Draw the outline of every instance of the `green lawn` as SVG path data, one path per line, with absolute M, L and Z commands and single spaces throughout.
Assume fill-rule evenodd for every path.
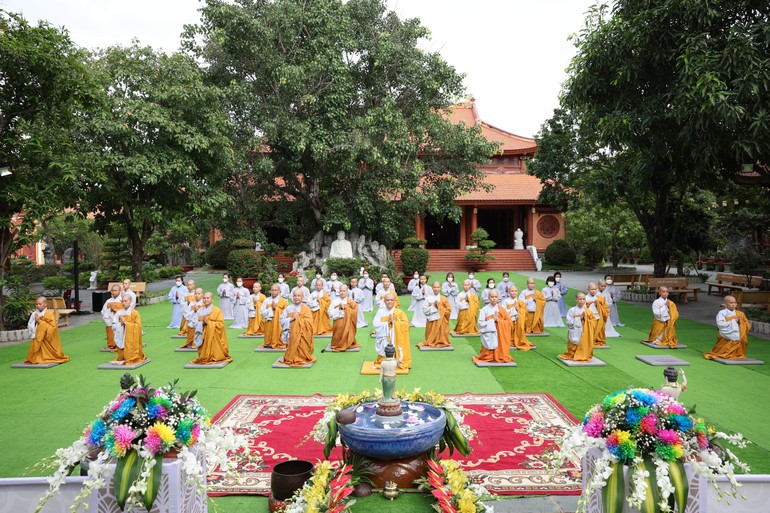
M 538 350 L 513 354 L 520 366 L 513 368 L 475 368 L 470 359 L 480 346 L 478 339 L 453 339 L 455 352 L 413 352 L 413 371 L 407 376 L 400 376 L 398 386 L 449 393 L 549 392 L 577 418 L 607 393 L 630 386 L 658 387 L 663 383 L 662 368 L 649 366 L 636 360 L 633 355 L 653 352 L 637 342 L 647 334 L 651 316 L 649 309 L 621 303 L 620 314 L 627 327 L 618 329 L 624 337 L 607 341 L 613 348 L 595 353 L 608 364 L 601 368 L 567 368 L 555 358 L 565 349 L 566 329 L 549 329 L 551 337 L 535 338 Z M 97 366 L 112 357 L 97 350 L 104 345 L 104 324 L 96 320 L 87 325 L 61 332 L 65 351 L 73 361 L 47 370 L 8 368 L 13 363 L 23 361 L 29 343 L 0 349 L 0 386 L 5 391 L 0 402 L 0 454 L 0 477 L 43 474 L 31 466 L 77 437 L 84 426 L 117 392 L 121 372 L 97 370 Z M 235 338 L 240 330 L 228 330 L 233 363 L 221 370 L 187 370 L 182 367 L 193 355 L 172 352 L 179 341 L 170 339 L 173 330 L 166 330 L 171 309 L 167 303 L 139 308 L 145 327 L 146 354 L 153 360 L 139 371 L 157 386 L 177 378 L 182 389 L 198 389 L 201 401 L 213 415 L 237 394 L 331 394 L 377 388 L 377 376 L 359 375 L 361 361 L 375 358 L 370 329 L 359 329 L 358 340 L 365 348 L 358 354 L 320 354 L 327 341 L 316 343 L 317 364 L 309 370 L 282 370 L 269 367 L 277 355 L 253 352 L 255 341 Z M 658 352 L 671 353 L 692 363 L 686 370 L 690 388 L 681 398 L 687 406 L 697 405 L 697 412 L 725 430 L 740 431 L 754 443 L 740 453 L 756 473 L 770 473 L 770 434 L 766 428 L 770 419 L 766 394 L 770 387 L 770 365 L 742 367 L 721 365 L 702 358 L 716 340 L 714 327 L 680 319 L 678 332 L 680 342 L 690 346 L 686 350 Z M 355 511 L 390 511 L 388 507 L 429 512 L 427 497 L 413 494 L 390 503 L 375 496 L 359 502 Z M 214 500 L 226 512 L 267 511 L 265 499 L 253 497 L 225 497 Z M 770 362 L 770 343 L 750 337 L 749 355 Z M 197 275 L 198 284 L 211 291 L 221 279 L 218 275 Z M 412 343 L 421 341 L 423 329 L 412 328 Z M 512 279 L 522 288 L 525 278 L 513 274 Z M 404 310 L 410 298 L 401 297 Z M 487 275 L 481 272 L 477 277 L 482 283 Z M 465 277 L 457 272 L 458 281 Z

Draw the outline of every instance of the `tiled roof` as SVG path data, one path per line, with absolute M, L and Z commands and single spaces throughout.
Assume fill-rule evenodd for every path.
M 467 126 L 480 125 L 482 134 L 487 140 L 500 143 L 500 150 L 505 154 L 532 154 L 536 151 L 537 147 L 535 140 L 531 138 L 516 135 L 489 124 L 480 119 L 475 104 L 475 99 L 471 98 L 470 100 L 461 104 L 454 106 L 445 113 L 448 119 L 454 123 L 462 123 Z
M 535 203 L 542 188 L 540 180 L 536 177 L 525 174 L 515 173 L 505 173 L 501 174 L 487 174 L 485 182 L 495 187 L 490 191 L 479 190 L 455 199 L 458 204 L 471 204 L 489 202 L 508 204 L 530 204 Z

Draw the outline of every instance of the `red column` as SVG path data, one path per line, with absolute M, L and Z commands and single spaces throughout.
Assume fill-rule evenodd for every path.
M 425 225 L 423 217 L 420 215 L 418 215 L 415 220 L 415 230 L 416 238 L 421 239 L 425 239 Z

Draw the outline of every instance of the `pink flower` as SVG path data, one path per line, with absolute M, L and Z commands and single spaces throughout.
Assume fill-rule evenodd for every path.
M 659 430 L 657 434 L 658 438 L 663 441 L 670 444 L 682 444 L 682 440 L 676 432 L 672 430 Z
M 601 433 L 604 427 L 604 418 L 602 412 L 598 412 L 593 414 L 589 420 L 584 427 L 583 430 L 587 435 L 592 437 L 597 438 L 601 437 Z
M 642 418 L 639 425 L 639 431 L 644 433 L 653 434 L 657 433 L 657 419 L 653 414 L 649 414 Z

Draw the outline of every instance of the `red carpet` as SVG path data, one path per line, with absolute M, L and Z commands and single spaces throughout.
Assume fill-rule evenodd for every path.
M 470 475 L 477 478 L 491 491 L 500 494 L 579 494 L 581 490 L 580 468 L 571 463 L 552 476 L 538 459 L 538 454 L 554 446 L 552 441 L 561 436 L 565 428 L 575 424 L 575 419 L 547 393 L 530 394 L 464 395 L 449 396 L 455 403 L 476 412 L 466 416 L 465 421 L 477 431 L 477 437 L 471 442 L 472 452 L 466 460 L 456 456 Z M 233 428 L 250 439 L 252 448 L 261 455 L 261 460 L 240 469 L 240 476 L 234 480 L 213 472 L 209 474 L 212 495 L 249 494 L 268 495 L 270 490 L 270 472 L 274 464 L 289 459 L 303 459 L 313 461 L 323 458 L 321 445 L 311 440 L 301 443 L 320 417 L 331 398 L 320 396 L 280 396 L 238 395 L 214 419 L 214 423 Z M 340 452 L 337 448 L 330 459 L 340 460 Z

